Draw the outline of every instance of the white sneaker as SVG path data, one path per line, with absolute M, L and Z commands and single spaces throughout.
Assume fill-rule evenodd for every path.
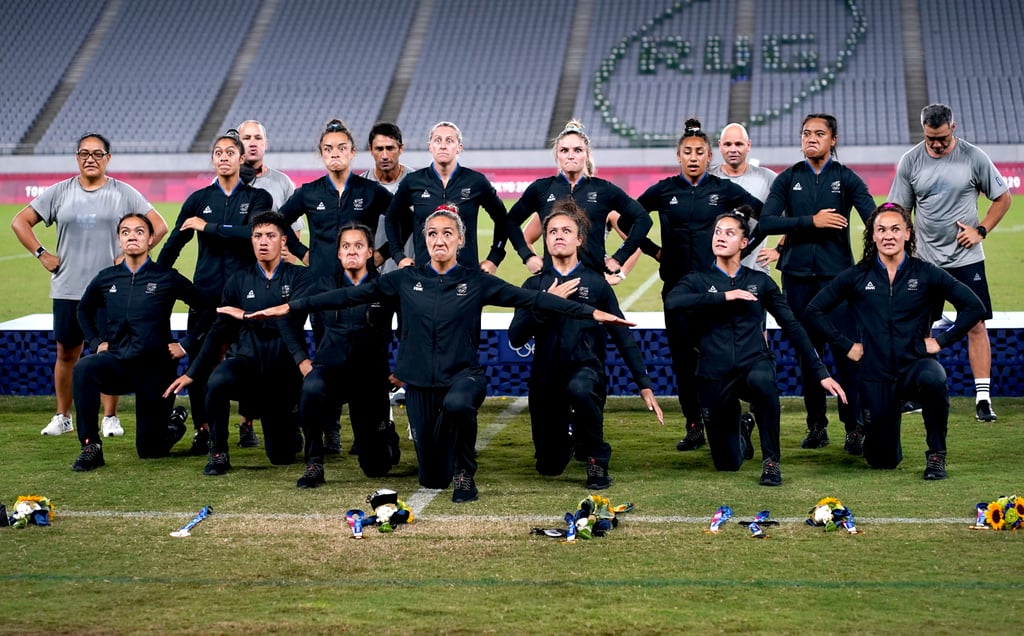
M 54 415 L 48 425 L 41 430 L 41 435 L 48 436 L 56 436 L 73 431 L 73 425 L 71 417 L 59 413 Z
M 105 416 L 102 421 L 101 428 L 101 433 L 103 437 L 119 437 L 124 435 L 124 431 L 117 415 L 113 416 Z

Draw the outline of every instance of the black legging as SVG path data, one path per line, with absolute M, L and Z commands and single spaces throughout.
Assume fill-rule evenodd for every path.
M 764 458 L 780 459 L 780 405 L 774 360 L 759 360 L 748 368 L 734 370 L 725 378 L 719 380 L 699 379 L 701 402 L 707 413 L 705 429 L 714 465 L 720 471 L 737 471 L 744 462 L 739 420 L 741 413 L 740 400 L 749 401 L 756 413 L 762 454 Z
M 73 375 L 74 398 L 79 439 L 82 443 L 99 441 L 98 414 L 101 402 L 100 394 L 119 395 L 136 393 L 136 450 L 140 458 L 166 457 L 177 438 L 171 434 L 168 424 L 175 397 L 164 398 L 162 394 L 175 378 L 177 363 L 168 356 L 144 361 L 125 361 L 108 352 L 101 352 L 80 359 L 74 368 Z
M 456 471 L 464 470 L 471 476 L 476 474 L 477 466 L 475 451 L 477 432 L 477 412 L 486 395 L 487 382 L 485 373 L 480 369 L 460 373 L 449 387 L 419 387 L 408 385 L 406 392 L 406 408 L 411 428 L 419 466 L 419 484 L 425 488 L 443 489 L 448 487 Z
M 529 405 L 537 471 L 543 475 L 554 476 L 562 473 L 574 454 L 585 458 L 592 457 L 603 467 L 608 468 L 612 449 L 603 437 L 603 411 L 606 400 L 606 381 L 602 373 L 588 367 L 575 369 L 567 378 L 563 375 L 532 375 L 529 390 Z

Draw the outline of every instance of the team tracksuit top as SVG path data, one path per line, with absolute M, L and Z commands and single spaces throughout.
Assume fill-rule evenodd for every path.
M 132 272 L 124 263 L 103 269 L 89 284 L 78 306 L 77 317 L 92 351 L 102 342 L 108 342 L 108 352 L 116 358 L 127 361 L 148 358 L 169 359 L 168 344 L 176 341 L 171 336 L 170 319 L 175 301 L 181 300 L 190 305 L 198 301 L 198 294 L 190 281 L 175 270 L 147 259 L 137 272 Z M 95 323 L 101 311 L 105 316 L 107 322 L 103 325 Z
M 350 173 L 341 193 L 327 175 L 299 187 L 296 191 L 280 209 L 289 227 L 288 236 L 288 247 L 292 254 L 302 259 L 310 251 L 309 266 L 314 278 L 319 279 L 326 276 L 333 276 L 340 267 L 337 258 L 337 241 L 340 228 L 347 223 L 358 222 L 376 231 L 380 218 L 387 210 L 392 198 L 391 193 L 377 183 L 360 176 Z M 306 216 L 310 234 L 308 248 L 299 241 L 290 227 L 302 215 Z
M 193 378 L 208 371 L 218 363 L 223 344 L 231 343 L 226 356 L 245 358 L 255 366 L 260 373 L 273 374 L 283 366 L 296 365 L 309 357 L 301 316 L 290 316 L 264 321 L 240 320 L 220 313 L 210 330 L 196 359 L 192 361 L 186 374 Z M 259 264 L 254 264 L 233 275 L 225 286 L 220 305 L 241 308 L 246 314 L 285 303 L 307 293 L 310 287 L 309 269 L 282 261 L 268 280 Z
M 375 281 L 300 298 L 289 303 L 293 311 L 304 312 L 339 308 L 363 304 L 379 299 L 398 300 L 401 316 L 401 334 L 395 376 L 408 384 L 418 387 L 449 387 L 461 372 L 481 369 L 478 350 L 481 330 L 481 310 L 484 305 L 511 306 L 562 312 L 578 318 L 590 318 L 593 308 L 549 294 L 531 292 L 512 285 L 494 276 L 483 273 L 474 261 L 472 268 L 457 265 L 445 274 L 439 274 L 429 264 L 418 267 L 408 267 L 383 275 Z
M 533 253 L 523 237 L 520 226 L 536 211 L 542 222 L 558 200 L 571 197 L 586 214 L 592 226 L 580 251 L 580 258 L 587 266 L 598 271 L 604 271 L 605 241 L 604 230 L 608 213 L 613 210 L 630 219 L 622 227 L 629 227 L 627 238 L 612 257 L 622 265 L 640 246 L 641 241 L 653 225 L 648 213 L 619 187 L 604 179 L 583 176 L 574 189 L 564 174 L 560 173 L 553 176 L 539 179 L 530 184 L 508 213 L 510 240 L 524 263 Z
M 226 194 L 217 182 L 191 194 L 183 205 L 173 229 L 170 233 L 158 258 L 158 263 L 172 268 L 182 249 L 192 237 L 194 230 L 181 230 L 181 226 L 189 217 L 201 217 L 208 225 L 198 234 L 198 254 L 193 281 L 205 304 L 214 305 L 220 298 L 225 285 L 231 275 L 255 262 L 248 219 L 256 213 L 273 210 L 273 199 L 267 191 L 239 183 L 232 192 Z
M 942 348 L 965 337 L 968 330 L 985 316 L 985 309 L 978 297 L 967 287 L 939 268 L 914 257 L 905 257 L 890 285 L 887 269 L 876 259 L 871 263 L 861 263 L 840 273 L 811 301 L 806 313 L 808 321 L 841 352 L 848 352 L 856 342 L 838 330 L 825 314 L 845 300 L 849 302 L 860 332 L 858 336 L 864 351 L 860 363 L 861 378 L 866 381 L 890 382 L 896 380 L 916 360 L 935 356 L 925 351 L 924 339 L 931 336 L 931 312 L 940 301 L 950 300 L 958 312 L 955 324 L 934 337 Z
M 637 200 L 648 211 L 658 211 L 662 237 L 660 264 L 659 272 L 666 290 L 671 290 L 681 278 L 692 271 L 703 271 L 716 261 L 711 250 L 716 217 L 745 204 L 752 207 L 755 219 L 761 211 L 763 203 L 734 182 L 706 173 L 695 186 L 680 174 L 666 178 L 649 187 Z M 650 241 L 645 241 L 644 252 L 653 255 L 659 248 Z M 750 246 L 759 242 L 751 237 Z
M 494 242 L 491 246 L 486 259 L 498 266 L 505 256 L 505 245 L 509 231 L 506 208 L 489 181 L 482 173 L 457 165 L 445 187 L 433 164 L 424 168 L 410 173 L 402 180 L 386 214 L 386 229 L 391 255 L 396 264 L 406 257 L 413 257 L 417 266 L 427 264 L 430 259 L 423 233 L 426 218 L 444 203 L 455 204 L 466 227 L 465 245 L 458 251 L 457 261 L 465 267 L 479 267 L 480 260 L 477 240 L 478 210 L 482 206 L 494 222 Z M 409 234 L 413 236 L 415 255 L 405 255 L 404 246 Z
M 385 376 L 390 372 L 388 350 L 392 337 L 391 323 L 395 308 L 387 301 L 375 300 L 370 303 L 332 310 L 324 310 L 319 314 L 324 326 L 324 334 L 317 344 L 313 364 L 338 368 L 349 363 L 368 366 L 361 372 L 369 375 L 372 367 L 381 365 Z M 358 288 L 344 271 L 333 276 L 322 278 L 310 293 L 314 294 L 341 288 Z M 380 277 L 378 273 L 368 273 L 359 286 L 367 284 Z
M 566 377 L 576 369 L 588 367 L 605 377 L 607 336 L 611 336 L 638 386 L 642 389 L 653 387 L 643 357 L 630 330 L 622 326 L 606 326 L 590 321 L 575 320 L 559 314 L 517 309 L 509 327 L 508 336 L 512 346 L 523 346 L 531 337 L 535 338 L 535 349 L 531 369 L 531 383 L 544 382 L 556 377 Z M 526 280 L 522 288 L 537 291 L 544 291 L 555 281 L 563 282 L 568 279 L 580 278 L 579 287 L 568 299 L 617 315 L 622 315 L 615 294 L 603 275 L 581 264 L 564 276 L 548 265 L 541 273 Z
M 795 164 L 778 175 L 773 183 L 761 215 L 759 227 L 764 234 L 786 234 L 786 241 L 778 267 L 786 274 L 801 277 L 832 277 L 854 264 L 850 244 L 849 225 L 842 229 L 823 229 L 814 227 L 812 217 L 821 210 L 832 208 L 849 220 L 851 209 L 855 206 L 865 222 L 876 206 L 866 185 L 856 173 L 833 159 L 829 159 L 819 174 L 815 173 L 807 160 Z
M 813 360 L 819 381 L 829 375 L 814 349 L 808 335 L 794 316 L 781 291 L 771 277 L 761 272 L 741 266 L 736 275 L 731 277 L 716 265 L 706 270 L 688 274 L 669 293 L 665 300 L 665 310 L 678 309 L 700 310 L 702 329 L 697 377 L 721 380 L 737 369 L 748 369 L 758 360 L 774 360 L 774 355 L 767 345 L 763 333 L 764 311 L 770 312 L 799 353 L 808 360 Z M 726 301 L 725 292 L 734 289 L 743 289 L 757 296 L 757 302 L 741 300 Z

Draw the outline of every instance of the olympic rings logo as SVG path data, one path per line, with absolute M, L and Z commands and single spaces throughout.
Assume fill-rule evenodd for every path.
M 535 350 L 535 341 L 532 339 L 522 346 L 518 347 L 513 347 L 509 341 L 508 344 L 509 348 L 519 357 L 524 358 L 532 357 Z

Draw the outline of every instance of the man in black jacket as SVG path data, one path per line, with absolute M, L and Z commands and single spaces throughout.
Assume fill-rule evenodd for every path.
M 211 431 L 211 447 L 204 473 L 208 475 L 223 475 L 231 468 L 227 449 L 228 423 L 231 399 L 245 401 L 261 414 L 267 458 L 276 466 L 295 462 L 296 426 L 291 414 L 298 399 L 302 378 L 312 368 L 301 319 L 284 319 L 265 323 L 239 322 L 241 315 L 285 302 L 305 294 L 310 286 L 307 268 L 284 262 L 281 256 L 288 227 L 281 214 L 266 211 L 251 218 L 252 244 L 257 263 L 231 276 L 226 284 L 217 318 L 204 341 L 199 355 L 191 361 L 188 370 L 168 387 L 166 395 L 175 394 L 216 365 L 209 377 L 206 402 Z M 218 364 L 223 346 L 230 344 L 225 359 Z
M 741 266 L 741 251 L 749 245 L 748 228 L 750 208 L 745 207 L 719 216 L 715 224 L 712 242 L 715 264 L 707 269 L 690 273 L 669 293 L 665 301 L 666 309 L 699 310 L 703 321 L 699 336 L 698 390 L 713 461 L 717 470 L 736 471 L 742 465 L 753 425 L 748 422 L 741 428 L 739 399 L 747 400 L 759 415 L 760 439 L 763 458 L 760 485 L 781 486 L 780 449 L 780 410 L 774 357 L 763 335 L 765 311 L 772 314 L 800 354 L 817 362 L 813 368 L 821 388 L 845 402 L 846 398 L 842 388 L 828 373 L 816 354 L 807 334 L 796 319 L 777 285 L 767 274 Z
M 605 369 L 607 335 L 611 336 L 630 370 L 648 409 L 656 413 L 659 423 L 663 424 L 663 414 L 654 396 L 641 352 L 628 328 L 620 326 L 604 326 L 559 315 L 520 308 L 516 310 L 508 332 L 510 344 L 519 348 L 534 337 L 535 345 L 529 387 L 529 403 L 537 471 L 543 475 L 554 476 L 563 472 L 574 453 L 587 461 L 586 488 L 596 490 L 611 486 L 608 468 L 612 449 L 603 436 L 603 411 L 606 399 L 607 381 Z M 602 274 L 581 263 L 578 252 L 584 244 L 588 217 L 570 197 L 558 200 L 542 223 L 546 251 L 552 261 L 540 273 L 524 281 L 523 289 L 547 292 L 618 315 L 621 311 L 614 293 Z
M 101 392 L 110 395 L 136 393 L 136 448 L 140 458 L 164 457 L 185 432 L 184 421 L 168 422 L 174 399 L 163 396 L 163 389 L 174 376 L 177 360 L 186 354 L 182 346 L 171 339 L 170 318 L 175 302 L 180 299 L 190 304 L 197 302 L 198 295 L 189 281 L 174 270 L 151 261 L 149 257 L 149 243 L 154 227 L 146 215 L 131 213 L 122 218 L 118 226 L 118 234 L 125 259 L 122 263 L 102 270 L 90 283 L 78 306 L 78 320 L 94 354 L 80 360 L 74 368 L 74 398 L 82 451 L 72 466 L 75 471 L 90 471 L 105 464 L 98 424 L 98 412 Z M 99 324 L 100 315 L 105 316 L 106 324 Z
M 903 399 L 918 402 L 922 407 L 927 443 L 925 480 L 946 479 L 946 438 L 949 410 L 947 375 L 935 356 L 943 348 L 964 337 L 985 313 L 985 307 L 975 293 L 943 270 L 915 257 L 915 235 L 909 211 L 897 204 L 887 203 L 875 209 L 867 221 L 864 233 L 864 256 L 857 265 L 842 272 L 810 302 L 806 314 L 813 327 L 826 336 L 838 352 L 846 352 L 847 359 L 860 364 L 861 392 L 865 412 L 863 454 L 870 467 L 892 469 L 902 461 L 901 432 L 901 406 Z M 958 311 L 956 322 L 947 330 L 932 337 L 931 314 L 934 305 L 950 301 Z M 845 301 L 850 304 L 860 342 L 842 333 L 826 315 Z

